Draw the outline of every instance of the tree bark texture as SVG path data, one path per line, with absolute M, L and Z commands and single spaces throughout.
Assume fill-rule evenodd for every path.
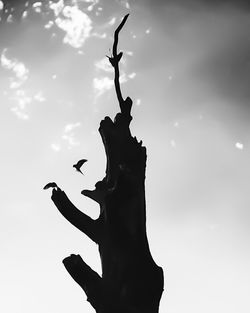
M 114 82 L 121 112 L 118 113 L 113 122 L 108 116 L 101 121 L 99 131 L 104 145 L 107 158 L 106 175 L 103 180 L 96 183 L 94 190 L 83 190 L 82 194 L 96 201 L 100 206 L 100 215 L 95 221 L 75 207 L 64 192 L 58 187 L 53 189 L 52 200 L 65 218 L 85 234 L 98 245 L 102 267 L 102 276 L 100 276 L 86 264 L 80 256 L 73 254 L 63 260 L 64 266 L 72 277 L 86 293 L 88 300 L 97 313 L 157 313 L 159 309 L 159 304 L 163 289 L 163 271 L 161 267 L 157 266 L 151 255 L 147 238 L 146 227 L 145 182 L 146 156 L 146 148 L 131 135 L 129 126 L 132 119 L 131 113 L 132 101 L 129 97 L 124 100 L 122 96 L 119 81 L 119 62 L 123 53 L 117 54 L 118 35 L 126 21 L 128 15 L 126 15 L 116 30 L 114 38 L 113 55 L 109 60 L 114 69 L 115 75 Z

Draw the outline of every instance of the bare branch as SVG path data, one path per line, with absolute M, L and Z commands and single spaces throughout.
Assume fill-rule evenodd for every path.
M 117 28 L 114 34 L 114 40 L 112 52 L 113 56 L 112 57 L 108 57 L 111 64 L 114 67 L 115 75 L 114 81 L 115 87 L 116 92 L 119 103 L 120 109 L 122 113 L 124 110 L 124 100 L 122 96 L 120 85 L 119 76 L 120 76 L 119 69 L 119 61 L 120 61 L 123 54 L 121 51 L 118 55 L 117 53 L 117 49 L 119 36 L 119 33 L 124 25 L 129 15 L 128 13 L 127 15 L 125 15 L 122 21 L 118 27 Z
M 69 199 L 65 193 L 58 188 L 57 190 L 53 189 L 52 195 L 52 199 L 54 203 L 60 212 L 67 220 L 81 231 L 85 233 L 89 238 L 96 242 L 98 241 L 98 227 L 96 221 L 92 219 L 87 215 L 82 212 L 76 208 L 72 202 Z
M 124 25 L 129 15 L 128 13 L 127 15 L 125 15 L 122 21 L 118 27 L 117 28 L 114 34 L 114 38 L 113 51 L 113 55 L 116 59 L 117 55 L 117 51 L 118 39 L 119 33 Z

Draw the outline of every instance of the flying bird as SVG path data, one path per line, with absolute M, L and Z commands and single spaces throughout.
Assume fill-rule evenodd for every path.
M 80 168 L 81 168 L 84 163 L 87 162 L 87 159 L 82 159 L 80 160 L 75 164 L 73 166 L 76 170 L 77 171 L 81 173 L 82 174 L 83 174 Z
M 55 182 L 51 182 L 47 184 L 42 188 L 45 190 L 51 188 L 58 188 L 57 184 Z

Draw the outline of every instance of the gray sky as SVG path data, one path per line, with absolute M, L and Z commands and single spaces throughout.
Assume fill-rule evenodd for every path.
M 55 181 L 62 187 L 77 206 L 92 217 L 97 217 L 98 209 L 89 199 L 85 199 L 79 192 L 84 188 L 90 189 L 105 173 L 105 155 L 98 129 L 100 121 L 106 115 L 114 116 L 118 109 L 112 82 L 113 74 L 105 57 L 112 46 L 113 31 L 123 16 L 130 11 L 130 16 L 120 37 L 120 48 L 125 52 L 122 67 L 122 87 L 124 96 L 130 95 L 134 100 L 132 131 L 147 147 L 148 157 L 146 187 L 148 236 L 154 260 L 165 270 L 165 291 L 161 300 L 160 312 L 176 313 L 249 312 L 250 253 L 249 249 L 250 223 L 249 204 L 250 111 L 249 100 L 250 64 L 249 1 L 141 1 L 83 1 L 56 1 L 6 1 L 0 2 L 0 63 L 1 165 L 0 233 L 2 253 L 0 271 L 1 312 L 13 313 L 93 312 L 83 293 L 64 269 L 61 260 L 71 253 L 79 253 L 88 264 L 100 272 L 100 265 L 97 247 L 87 238 L 60 216 L 50 199 L 50 193 L 41 189 L 48 181 Z M 75 161 L 83 157 L 89 160 L 85 167 L 85 176 L 79 175 L 71 168 Z

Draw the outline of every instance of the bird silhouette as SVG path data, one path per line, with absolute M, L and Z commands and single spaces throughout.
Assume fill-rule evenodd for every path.
M 84 163 L 87 162 L 87 159 L 82 159 L 80 160 L 75 164 L 73 166 L 76 170 L 77 171 L 81 173 L 83 176 L 83 174 L 80 168 L 81 168 Z
M 58 188 L 57 184 L 55 182 L 51 182 L 47 184 L 42 188 L 45 190 L 51 188 Z

